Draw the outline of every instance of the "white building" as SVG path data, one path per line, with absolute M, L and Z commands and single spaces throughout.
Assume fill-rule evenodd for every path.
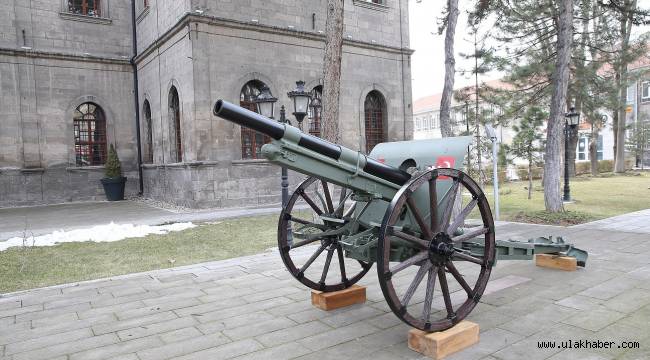
M 644 59 L 630 65 L 630 71 L 637 75 L 628 88 L 628 96 L 626 109 L 628 129 L 625 137 L 629 139 L 635 131 L 648 133 L 646 143 L 650 143 L 650 59 Z M 441 93 L 414 100 L 413 114 L 414 128 L 414 139 L 441 138 L 440 119 L 440 109 Z M 600 129 L 597 150 L 598 160 L 614 160 L 614 154 L 613 147 L 614 143 L 613 120 L 611 112 L 603 109 L 604 127 Z M 469 133 L 475 136 L 475 125 L 466 123 L 466 114 L 471 113 L 475 105 L 473 101 L 462 103 L 452 100 L 452 108 L 451 115 L 454 134 Z M 591 126 L 588 122 L 582 121 L 579 127 L 579 138 L 576 150 L 576 162 L 590 161 L 589 150 L 589 139 L 591 135 Z M 499 143 L 511 144 L 515 134 L 511 127 L 499 127 L 496 128 Z M 628 156 L 636 156 L 636 166 L 650 167 L 650 146 L 645 146 L 644 156 L 632 153 L 630 148 L 626 149 Z M 504 86 L 503 82 L 497 80 L 487 83 L 493 87 Z M 495 117 L 499 115 L 499 109 L 491 109 Z M 524 164 L 523 160 L 515 159 L 515 164 Z M 481 136 L 485 136 L 484 128 L 480 128 Z M 479 104 L 481 108 L 485 110 L 486 106 Z

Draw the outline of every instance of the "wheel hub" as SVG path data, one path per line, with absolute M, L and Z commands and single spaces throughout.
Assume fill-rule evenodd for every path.
M 429 247 L 428 252 L 430 261 L 435 264 L 443 263 L 450 259 L 454 252 L 454 248 L 453 243 L 449 235 L 444 232 L 440 232 L 434 236 L 433 240 L 429 243 Z

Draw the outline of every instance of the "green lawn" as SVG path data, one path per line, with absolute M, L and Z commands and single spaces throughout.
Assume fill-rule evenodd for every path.
M 277 214 L 250 218 L 232 219 L 213 224 L 207 224 L 180 232 L 172 232 L 166 235 L 151 235 L 141 238 L 135 238 L 109 243 L 66 243 L 51 247 L 14 247 L 0 253 L 0 293 L 45 286 L 99 278 L 223 259 L 263 252 L 266 249 L 276 246 Z
M 258 253 L 276 245 L 277 214 L 227 220 L 165 235 L 153 235 L 110 243 L 67 243 L 51 247 L 23 248 L 12 248 L 0 253 L 0 293 L 45 286 L 99 278 L 223 259 Z M 637 176 L 618 176 L 608 175 L 596 178 L 582 177 L 573 180 L 571 188 L 575 203 L 564 206 L 570 213 L 552 217 L 544 212 L 543 196 L 539 181 L 534 182 L 536 187 L 531 200 L 527 200 L 527 182 L 516 182 L 504 184 L 501 188 L 501 219 L 550 223 L 573 223 L 608 217 L 650 207 L 650 173 Z M 485 189 L 488 199 L 492 201 L 492 191 L 490 187 Z
M 557 216 L 549 215 L 544 212 L 544 197 L 540 180 L 534 181 L 534 189 L 531 200 L 527 199 L 527 181 L 520 181 L 501 184 L 500 189 L 500 206 L 501 220 L 530 221 L 535 222 L 550 223 L 561 222 L 576 223 L 599 219 L 650 208 L 650 173 L 645 172 L 635 176 L 631 173 L 624 175 L 605 174 L 600 177 L 581 176 L 576 178 L 572 178 L 570 184 L 573 203 L 565 204 L 565 209 L 570 213 Z M 484 190 L 492 206 L 493 198 L 491 185 Z

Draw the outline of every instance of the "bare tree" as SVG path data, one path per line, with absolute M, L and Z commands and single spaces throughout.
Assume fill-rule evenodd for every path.
M 323 106 L 321 127 L 323 139 L 336 143 L 340 143 L 339 122 L 339 109 L 341 66 L 344 24 L 344 0 L 327 0 L 326 36 L 324 62 L 322 102 Z
M 455 30 L 459 13 L 458 4 L 458 0 L 447 0 L 447 14 L 439 31 L 440 35 L 445 30 L 445 78 L 443 91 L 440 106 L 440 124 L 442 137 L 448 137 L 453 135 L 450 112 L 455 78 L 455 65 L 454 44 Z
M 552 77 L 552 84 L 553 88 L 551 98 L 550 115 L 547 128 L 547 137 L 543 180 L 545 207 L 548 212 L 557 212 L 564 211 L 560 189 L 560 180 L 562 169 L 562 144 L 566 102 L 569 79 L 569 66 L 571 59 L 571 51 L 573 40 L 573 30 L 572 26 L 573 14 L 573 0 L 560 0 L 558 4 L 559 10 L 556 49 L 557 56 L 555 70 Z
M 627 0 L 622 3 L 620 26 L 621 46 L 621 60 L 617 65 L 617 80 L 619 83 L 619 99 L 618 119 L 616 133 L 616 143 L 614 173 L 625 173 L 625 140 L 626 118 L 627 118 L 625 106 L 627 99 L 628 73 L 627 67 L 628 63 L 625 59 L 628 55 L 630 44 L 630 38 L 633 22 L 631 18 L 637 6 L 637 0 Z

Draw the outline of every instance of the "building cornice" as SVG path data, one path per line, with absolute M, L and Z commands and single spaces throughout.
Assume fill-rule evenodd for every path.
M 256 23 L 253 23 L 207 15 L 199 15 L 191 13 L 186 13 L 178 22 L 154 41 L 145 49 L 135 57 L 134 62 L 139 63 L 157 49 L 185 28 L 191 23 L 199 23 L 213 25 L 241 30 L 255 31 L 270 34 L 290 36 L 296 38 L 325 42 L 325 34 L 298 30 Z M 350 39 L 344 39 L 343 44 L 354 47 L 405 55 L 410 55 L 414 53 L 414 50 L 407 48 L 402 48 Z
M 90 54 L 82 54 L 62 52 L 27 49 L 4 48 L 0 47 L 0 55 L 6 55 L 20 57 L 44 59 L 66 60 L 73 61 L 77 61 L 93 63 L 97 63 L 121 65 L 129 65 L 130 63 L 128 58 L 118 58 L 94 55 Z

